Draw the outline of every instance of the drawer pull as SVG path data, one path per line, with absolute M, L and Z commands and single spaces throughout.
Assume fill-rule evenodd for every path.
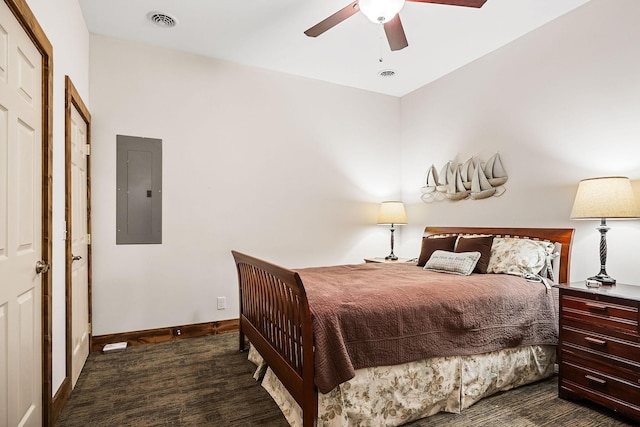
M 586 307 L 590 310 L 604 312 L 606 313 L 608 309 L 608 306 L 599 304 L 587 303 L 585 303 Z
M 588 342 L 589 343 L 594 344 L 600 346 L 606 346 L 607 342 L 607 341 L 594 338 L 590 337 L 584 337 L 584 340 Z
M 585 378 L 589 381 L 597 384 L 602 386 L 605 385 L 606 385 L 607 381 L 590 375 L 585 375 Z

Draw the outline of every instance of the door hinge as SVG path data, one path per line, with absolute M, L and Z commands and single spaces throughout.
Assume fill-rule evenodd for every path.
M 90 322 L 88 325 L 88 333 L 91 334 L 92 334 L 92 325 Z
M 87 245 L 91 245 L 91 234 L 87 234 Z
M 86 148 L 85 153 L 86 156 L 90 156 L 91 152 L 91 148 L 90 144 L 86 144 Z

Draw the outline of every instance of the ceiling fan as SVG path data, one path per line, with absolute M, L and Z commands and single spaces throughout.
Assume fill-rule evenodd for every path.
M 383 25 L 386 36 L 392 51 L 400 50 L 408 46 L 408 44 L 398 12 L 404 7 L 405 0 L 359 0 L 355 0 L 350 4 L 307 30 L 303 33 L 310 37 L 316 37 L 360 11 L 370 20 L 375 23 L 379 23 Z M 482 7 L 487 0 L 406 0 L 407 1 L 426 3 L 432 3 L 479 8 Z

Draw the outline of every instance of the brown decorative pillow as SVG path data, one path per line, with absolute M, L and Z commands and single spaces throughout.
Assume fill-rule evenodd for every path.
M 472 252 L 476 251 L 481 253 L 481 256 L 477 263 L 473 273 L 487 273 L 487 270 L 489 263 L 494 236 L 470 237 L 463 237 L 461 236 L 458 241 L 454 251 L 458 253 L 463 252 Z
M 424 237 L 422 240 L 422 245 L 420 254 L 417 265 L 418 266 L 424 267 L 428 259 L 430 258 L 434 251 L 439 250 L 453 252 L 457 236 L 449 236 L 445 237 Z

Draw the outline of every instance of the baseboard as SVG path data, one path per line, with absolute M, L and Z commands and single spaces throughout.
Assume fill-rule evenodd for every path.
M 239 319 L 230 319 L 221 321 L 202 323 L 137 331 L 93 336 L 91 342 L 91 351 L 101 351 L 105 344 L 126 341 L 129 346 L 133 346 L 145 344 L 167 342 L 182 339 L 214 335 L 223 333 L 236 332 L 239 330 Z
M 55 425 L 55 424 L 68 400 L 71 394 L 71 383 L 70 378 L 68 375 L 63 381 L 61 385 L 52 400 L 51 406 L 50 419 L 51 425 Z

